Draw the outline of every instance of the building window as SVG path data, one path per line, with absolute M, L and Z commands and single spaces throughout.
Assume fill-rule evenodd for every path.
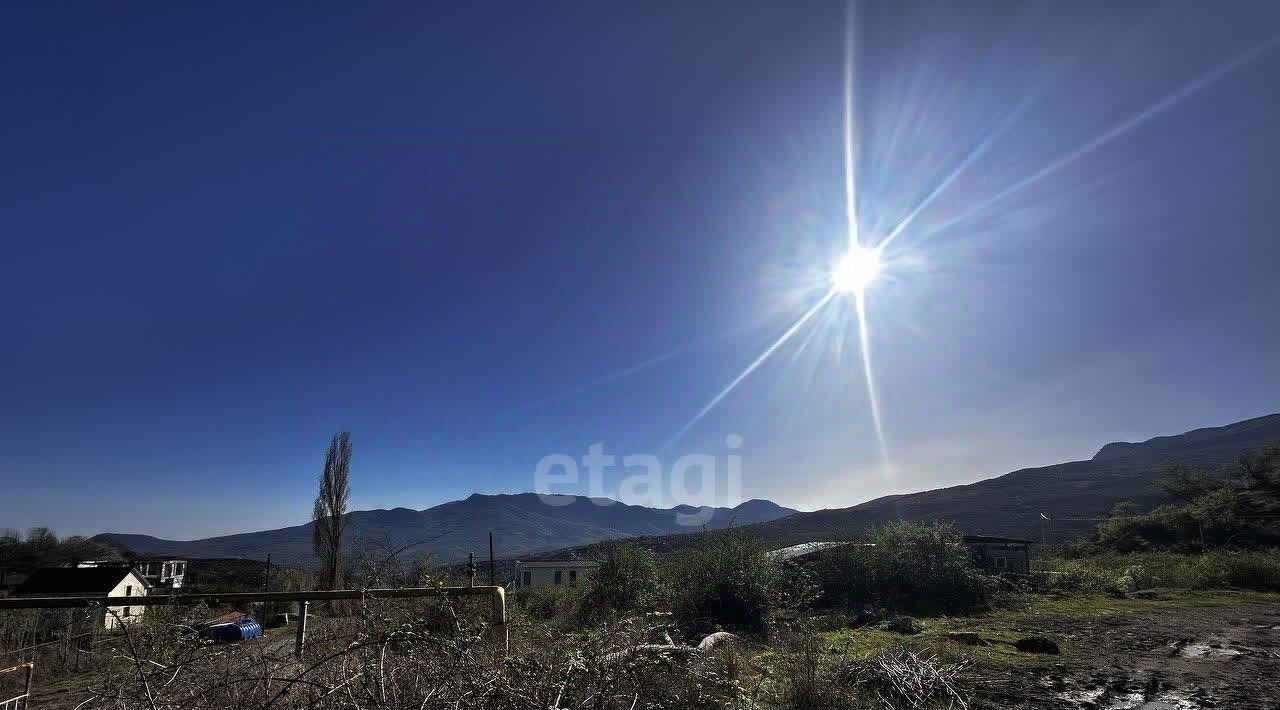
M 1003 556 L 997 556 L 993 558 L 994 567 L 997 569 L 1007 569 L 1008 565 L 1007 558 Z
M 131 585 L 126 585 L 125 596 L 131 596 L 132 594 L 133 586 Z
M 531 586 L 531 572 L 527 571 L 523 571 L 523 586 L 527 587 Z
M 554 572 L 554 585 L 561 585 L 563 582 L 562 578 L 563 572 L 559 570 Z
M 178 576 L 183 575 L 185 570 L 185 563 L 176 563 L 175 565 L 174 574 Z
M 575 586 L 577 582 L 577 571 L 572 569 L 569 573 L 569 582 L 570 586 Z
M 131 616 L 131 608 L 126 606 L 127 607 L 123 607 L 122 617 L 127 617 Z

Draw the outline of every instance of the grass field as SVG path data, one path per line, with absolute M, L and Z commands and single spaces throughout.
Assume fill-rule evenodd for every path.
M 895 645 L 903 644 L 916 650 L 928 651 L 947 659 L 969 658 L 987 665 L 1044 665 L 1070 659 L 1078 650 L 1073 639 L 1045 631 L 1046 622 L 1051 621 L 1058 627 L 1064 622 L 1109 619 L 1242 605 L 1280 605 L 1280 594 L 1263 592 L 1199 592 L 1170 590 L 1161 593 L 1160 598 L 1144 599 L 1117 598 L 1102 594 L 1079 597 L 1062 597 L 1031 595 L 1016 600 L 1015 606 L 966 617 L 945 617 L 920 620 L 921 634 L 905 635 L 883 630 L 873 626 L 822 633 L 822 637 L 831 655 L 859 658 L 877 653 Z M 1025 653 L 1013 648 L 1013 642 L 1032 634 L 1045 635 L 1058 644 L 1062 654 L 1056 656 Z M 975 632 L 990 644 L 986 646 L 968 646 L 953 640 L 948 635 L 960 632 Z

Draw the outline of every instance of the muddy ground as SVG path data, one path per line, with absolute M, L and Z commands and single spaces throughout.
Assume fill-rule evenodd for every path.
M 1046 665 L 982 670 L 977 688 L 977 704 L 987 708 L 1065 708 L 1121 710 L 1188 710 L 1206 708 L 1280 710 L 1280 605 L 1242 603 L 1203 608 L 1167 609 L 1138 614 L 1087 619 L 1032 618 L 1015 630 L 1061 640 L 1068 651 L 1056 662 L 1046 659 Z

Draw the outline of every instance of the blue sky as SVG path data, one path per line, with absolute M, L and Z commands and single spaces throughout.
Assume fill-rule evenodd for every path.
M 976 5 L 862 3 L 854 19 L 858 197 L 862 240 L 876 243 L 962 165 L 966 165 L 893 242 L 886 271 L 867 296 L 873 370 L 883 410 L 889 469 L 880 460 L 848 299 L 832 303 L 675 443 L 674 434 L 820 297 L 825 271 L 846 245 L 842 144 L 846 9 L 842 3 L 671 3 L 627 8 L 563 2 L 436 10 L 422 3 L 338 4 L 34 3 L 9 6 L 0 27 L 3 157 L 0 166 L 1 283 L 6 335 L 0 354 L 0 526 L 50 525 L 67 534 L 127 530 L 183 539 L 304 521 L 329 435 L 347 429 L 354 436 L 353 507 L 424 507 L 477 492 L 529 491 L 538 460 L 603 442 L 610 453 L 725 453 L 724 436 L 740 434 L 745 493 L 806 509 L 850 505 L 882 494 L 966 482 L 1016 468 L 1090 456 L 1101 444 L 1224 423 L 1280 410 L 1275 166 L 1280 158 L 1279 9 L 1267 3 L 1176 3 Z

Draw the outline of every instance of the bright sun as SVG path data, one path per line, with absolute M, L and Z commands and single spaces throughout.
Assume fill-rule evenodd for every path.
M 855 244 L 835 267 L 831 274 L 831 285 L 835 291 L 847 293 L 861 293 L 872 283 L 879 274 L 882 266 L 878 249 Z

